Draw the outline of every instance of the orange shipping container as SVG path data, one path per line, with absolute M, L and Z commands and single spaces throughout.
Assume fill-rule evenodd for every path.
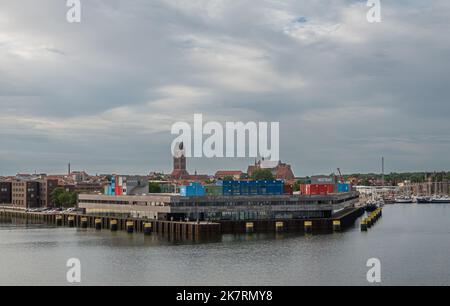
M 335 192 L 335 185 L 333 184 L 307 184 L 301 186 L 301 193 L 307 195 L 324 195 Z

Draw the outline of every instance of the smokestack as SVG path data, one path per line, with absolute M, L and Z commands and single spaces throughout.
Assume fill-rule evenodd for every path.
M 384 167 L 384 157 L 382 157 L 382 186 L 386 185 L 385 184 L 385 181 L 384 170 L 385 172 Z
M 71 173 L 71 165 L 69 161 L 68 166 L 68 175 L 72 174 Z

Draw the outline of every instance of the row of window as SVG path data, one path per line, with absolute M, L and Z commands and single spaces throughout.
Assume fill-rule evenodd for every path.
M 167 205 L 163 202 L 155 202 L 135 201 L 130 202 L 128 201 L 121 201 L 101 200 L 79 200 L 80 205 L 81 204 L 96 204 L 117 205 L 124 205 L 145 206 L 165 206 Z
M 358 197 L 352 197 L 344 199 L 333 201 L 313 201 L 315 200 L 298 202 L 286 201 L 243 201 L 235 202 L 237 201 L 219 202 L 180 202 L 167 204 L 163 202 L 130 201 L 110 200 L 92 200 L 88 199 L 79 201 L 80 204 L 95 204 L 118 205 L 123 205 L 146 206 L 159 206 L 184 207 L 209 206 L 213 207 L 216 206 L 226 206 L 230 207 L 239 206 L 271 206 L 294 205 L 299 205 L 336 204 L 340 204 L 352 200 L 356 199 Z
M 114 211 L 107 209 L 90 209 L 86 212 L 89 214 L 105 216 L 124 217 L 142 218 L 153 219 L 157 219 L 157 214 L 158 213 L 154 212 L 132 211 L 128 213 L 124 213 L 120 211 Z
M 285 212 L 261 211 L 250 211 L 230 212 L 208 212 L 200 214 L 194 213 L 187 214 L 187 217 L 192 220 L 194 220 L 198 218 L 206 220 L 214 221 L 225 220 L 237 221 L 242 220 L 260 220 L 283 219 L 302 219 L 317 218 L 321 218 L 325 217 L 325 212 L 319 211 L 307 211 Z
M 242 201 L 238 202 L 187 202 L 171 203 L 171 207 L 184 207 L 207 206 L 232 206 L 230 207 L 237 206 L 271 206 L 292 205 L 306 205 L 329 204 L 333 204 L 330 202 L 320 202 L 315 201 L 303 202 L 279 201 L 260 201 L 256 202 L 248 201 Z
M 12 202 L 13 205 L 16 205 L 25 206 L 26 201 L 25 200 L 21 200 L 13 199 Z M 32 201 L 35 199 L 31 199 L 29 200 L 33 202 L 29 202 L 28 204 L 34 204 L 38 203 L 36 201 Z M 39 202 L 43 207 L 46 203 L 45 201 L 41 201 Z

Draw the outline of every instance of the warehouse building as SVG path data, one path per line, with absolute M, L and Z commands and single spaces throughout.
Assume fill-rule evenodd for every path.
M 234 196 L 209 196 L 185 197 L 175 194 L 157 194 L 141 196 L 116 196 L 79 194 L 79 207 L 86 209 L 86 212 L 92 214 L 121 215 L 163 220 L 208 220 L 212 221 L 227 220 L 290 219 L 323 218 L 329 218 L 339 211 L 354 206 L 358 201 L 360 195 L 356 192 L 349 192 L 340 194 L 312 196 L 290 195 L 268 195 Z

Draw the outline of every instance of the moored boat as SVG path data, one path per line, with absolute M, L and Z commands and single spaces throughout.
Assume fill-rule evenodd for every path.
M 417 203 L 422 204 L 427 204 L 431 203 L 431 198 L 429 197 L 416 197 L 416 199 Z
M 450 204 L 450 197 L 448 196 L 435 196 L 430 199 L 430 203 L 437 204 Z
M 400 204 L 406 204 L 413 203 L 413 199 L 409 197 L 399 197 L 395 199 L 395 203 Z

